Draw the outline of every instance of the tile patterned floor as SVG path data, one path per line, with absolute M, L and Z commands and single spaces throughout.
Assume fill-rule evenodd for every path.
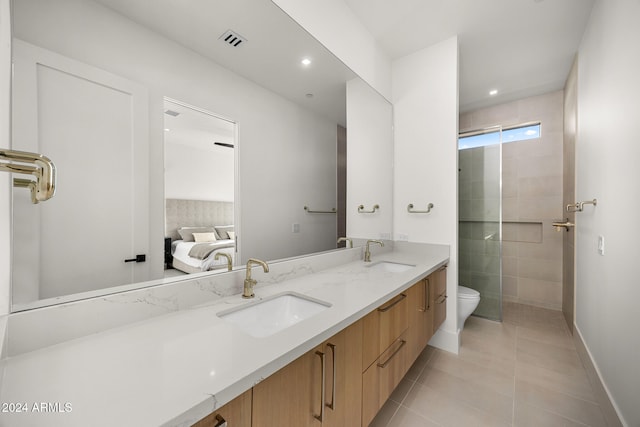
M 461 337 L 462 345 L 458 356 L 428 346 L 412 367 L 370 426 L 375 427 L 431 427 L 506 426 L 529 427 L 584 426 L 600 427 L 606 424 L 576 350 L 570 333 L 560 312 L 518 304 L 504 303 L 504 320 L 501 324 L 471 316 L 467 321 Z

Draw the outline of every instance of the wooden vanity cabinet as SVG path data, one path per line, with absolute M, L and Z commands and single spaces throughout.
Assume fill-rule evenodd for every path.
M 362 391 L 362 426 L 368 426 L 407 372 L 412 363 L 410 351 L 411 344 L 408 337 L 409 330 L 405 330 L 379 357 L 376 361 L 363 372 L 362 376 L 363 380 Z
M 362 387 L 362 355 L 363 321 L 358 321 L 325 342 L 322 347 L 326 356 L 325 381 L 325 411 L 322 426 L 340 427 L 361 425 Z M 335 380 L 335 390 L 333 385 Z
M 414 285 L 407 291 L 408 295 L 409 311 L 409 341 L 412 345 L 410 349 L 410 357 L 413 362 L 425 348 L 434 331 L 433 327 L 434 313 L 434 304 L 432 300 L 432 282 L 434 282 L 433 276 L 428 276 Z
M 446 265 L 430 275 L 434 284 L 433 308 L 434 312 L 433 329 L 434 333 L 443 323 L 446 317 L 446 301 L 447 297 L 446 288 L 446 276 L 447 274 Z
M 320 345 L 311 351 L 305 354 L 262 381 L 253 387 L 252 426 L 257 427 L 287 426 L 287 425 L 304 427 L 317 425 L 314 415 L 318 415 L 320 411 L 319 398 L 319 390 L 321 386 L 321 361 L 319 356 L 316 352 L 320 352 Z
M 227 427 L 272 427 L 276 426 L 323 427 L 368 426 L 446 317 L 446 267 L 443 267 L 348 327 L 262 381 L 245 393 L 194 425 L 194 427 L 215 427 L 227 420 Z
M 252 390 L 249 390 L 244 393 L 206 417 L 194 424 L 192 427 L 217 427 L 221 426 L 234 427 L 251 427 L 252 415 Z
M 408 290 L 393 298 L 363 318 L 363 346 L 362 425 L 367 427 L 410 367 L 411 349 L 414 345 L 409 337 L 410 298 Z
M 390 300 L 363 318 L 363 369 L 367 368 L 378 359 L 383 352 L 408 328 L 408 313 L 409 315 L 407 293 L 403 292 Z
M 356 322 L 258 384 L 253 389 L 253 427 L 294 426 L 298 427 L 313 426 L 361 426 L 361 414 L 359 409 L 362 404 L 362 322 Z

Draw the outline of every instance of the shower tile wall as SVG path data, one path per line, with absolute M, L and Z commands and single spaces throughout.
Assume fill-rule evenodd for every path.
M 503 144 L 502 161 L 502 211 L 503 227 L 502 272 L 503 300 L 559 310 L 562 305 L 562 256 L 563 234 L 552 227 L 551 223 L 566 216 L 563 210 L 563 90 L 551 93 L 460 114 L 460 132 L 496 125 L 506 126 L 534 121 L 541 121 L 541 138 L 537 139 Z M 461 240 L 469 231 L 461 222 L 460 229 Z M 464 206 L 461 199 L 460 211 L 462 219 Z M 461 177 L 461 198 L 464 194 Z M 464 160 L 460 158 L 461 169 Z M 460 283 L 464 284 L 462 274 Z
M 459 273 L 459 284 L 481 291 L 482 297 L 475 314 L 492 319 L 500 319 L 500 273 L 501 269 L 499 229 L 500 213 L 500 147 L 498 145 L 461 150 L 459 154 Z

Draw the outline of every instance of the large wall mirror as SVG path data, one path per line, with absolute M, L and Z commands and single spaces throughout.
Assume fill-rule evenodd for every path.
M 13 189 L 12 312 L 193 277 L 182 273 L 223 274 L 226 259 L 169 272 L 175 240 L 215 239 L 238 267 L 250 257 L 273 260 L 335 249 L 338 230 L 344 230 L 345 211 L 358 209 L 340 202 L 347 184 L 337 177 L 339 165 L 347 165 L 338 149 L 338 139 L 349 141 L 346 99 L 347 84 L 359 78 L 269 0 L 253 0 L 176 2 L 171 0 L 13 0 L 12 149 L 39 152 L 51 157 L 58 169 L 57 193 L 52 199 L 34 206 L 24 188 Z M 214 228 L 181 234 L 178 229 L 190 227 Z M 193 136 L 211 124 L 205 141 Z M 367 86 L 369 95 L 388 105 L 384 99 Z M 375 230 L 392 230 L 390 221 Z M 337 214 L 308 212 L 334 210 Z M 367 126 L 359 117 L 357 126 Z M 388 130 L 392 121 L 389 107 Z

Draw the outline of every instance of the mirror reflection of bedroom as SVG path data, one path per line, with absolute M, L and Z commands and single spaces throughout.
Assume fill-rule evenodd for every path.
M 206 271 L 223 272 L 235 263 L 237 251 L 234 216 L 235 168 L 235 123 L 209 112 L 172 100 L 165 100 L 164 109 L 165 181 L 165 277 L 170 277 Z

